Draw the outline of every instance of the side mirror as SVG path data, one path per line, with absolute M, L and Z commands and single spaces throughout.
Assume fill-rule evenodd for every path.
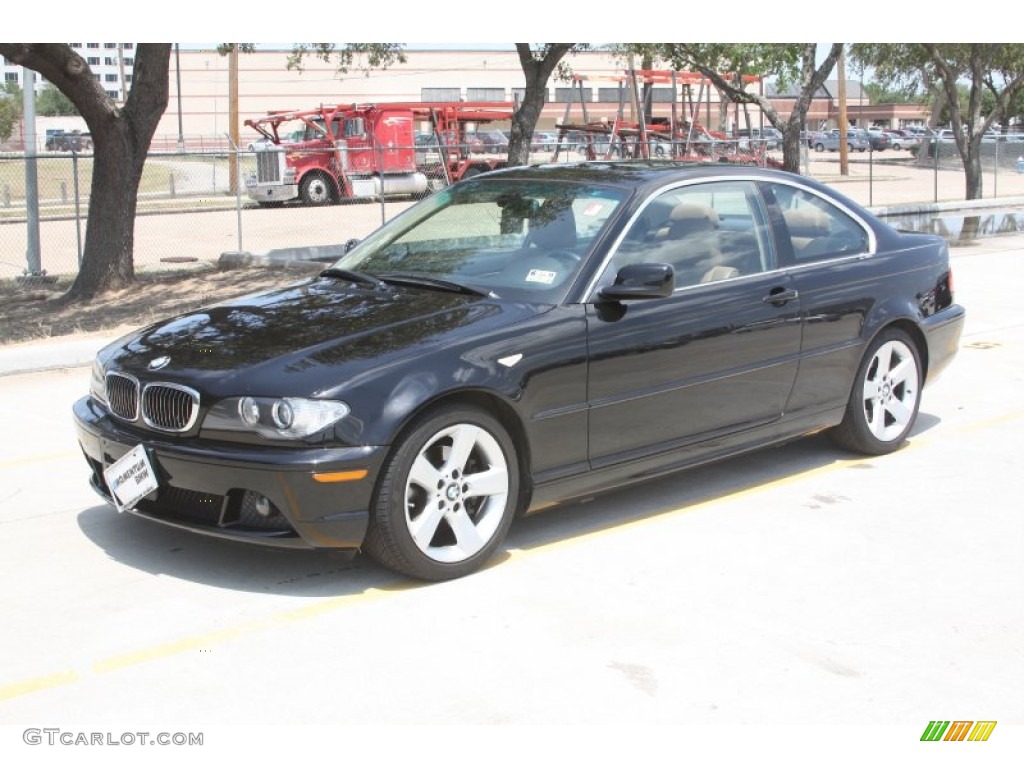
M 670 265 L 659 263 L 641 263 L 628 265 L 619 270 L 613 284 L 600 290 L 598 296 L 601 301 L 619 301 L 664 298 L 672 295 L 675 287 L 674 270 Z

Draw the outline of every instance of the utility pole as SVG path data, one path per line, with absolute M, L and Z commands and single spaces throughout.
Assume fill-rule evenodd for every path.
M 179 43 L 175 43 L 176 80 L 177 86 L 177 102 L 178 124 L 178 152 L 184 152 L 185 146 L 183 131 L 182 106 L 181 79 L 181 69 Z
M 239 108 L 238 43 L 233 43 L 229 55 L 229 131 L 232 155 L 231 155 L 229 183 L 231 194 L 235 194 L 239 191 L 238 154 L 240 138 L 239 119 Z
M 848 123 L 844 51 L 845 47 L 840 51 L 837 63 L 839 110 L 839 139 L 840 173 L 843 177 L 849 175 Z

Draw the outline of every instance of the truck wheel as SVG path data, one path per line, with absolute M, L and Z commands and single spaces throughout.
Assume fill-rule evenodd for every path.
M 333 199 L 333 191 L 329 182 L 321 174 L 313 174 L 305 177 L 300 185 L 300 197 L 305 204 L 313 206 L 319 206 L 329 204 Z
M 482 172 L 478 168 L 472 167 L 467 169 L 466 169 L 462 176 L 461 176 L 460 180 L 465 180 L 477 176 Z

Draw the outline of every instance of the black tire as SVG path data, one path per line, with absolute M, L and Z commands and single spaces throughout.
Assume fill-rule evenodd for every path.
M 870 455 L 880 455 L 892 452 L 904 443 L 916 420 L 924 381 L 921 359 L 917 346 L 907 333 L 896 328 L 890 328 L 879 334 L 868 347 L 858 368 L 851 393 L 842 422 L 829 433 L 835 444 L 852 451 Z
M 304 204 L 312 206 L 328 205 L 334 201 L 334 191 L 331 183 L 322 173 L 311 173 L 304 177 L 300 185 L 299 195 Z
M 518 454 L 508 433 L 495 418 L 478 409 L 466 406 L 445 406 L 428 412 L 414 421 L 398 441 L 383 470 L 374 498 L 369 528 L 363 545 L 367 554 L 383 566 L 416 579 L 438 581 L 462 577 L 481 568 L 504 540 L 519 505 L 520 485 Z M 459 448 L 453 462 L 451 453 Z
M 815 151 L 819 152 L 823 152 L 825 148 L 823 144 L 819 142 L 815 146 Z
M 465 170 L 460 179 L 460 181 L 469 179 L 481 174 L 482 172 L 481 170 L 475 167 L 470 167 Z

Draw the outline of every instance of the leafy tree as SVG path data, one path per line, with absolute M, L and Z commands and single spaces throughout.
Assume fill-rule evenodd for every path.
M 874 68 L 878 82 L 889 85 L 934 84 L 944 100 L 956 146 L 964 167 L 966 199 L 979 199 L 983 193 L 983 178 L 981 162 L 983 136 L 990 127 L 1012 113 L 1024 87 L 1024 44 L 988 43 L 911 43 L 907 44 L 854 44 L 851 52 L 853 59 L 862 65 Z M 960 88 L 965 84 L 967 90 L 965 104 L 961 99 Z M 991 109 L 985 113 L 986 95 L 991 99 Z
M 770 43 L 661 43 L 657 44 L 632 44 L 626 47 L 639 52 L 653 52 L 656 59 L 667 62 L 677 70 L 696 70 L 706 77 L 718 90 L 734 103 L 757 105 L 771 124 L 783 133 L 783 168 L 798 173 L 800 166 L 801 143 L 800 137 L 813 96 L 832 72 L 842 48 L 843 43 L 834 43 L 822 63 L 815 67 L 817 48 L 815 43 L 774 44 Z M 799 85 L 799 94 L 789 115 L 782 115 L 766 96 L 746 91 L 742 82 L 743 75 L 775 76 L 782 86 L 793 81 Z
M 131 89 L 123 105 L 118 106 L 96 80 L 86 61 L 65 43 L 0 43 L 0 54 L 10 61 L 38 72 L 70 99 L 84 119 L 91 133 L 94 146 L 94 168 L 82 265 L 72 286 L 64 298 L 68 301 L 87 300 L 102 292 L 126 287 L 134 281 L 133 248 L 137 193 L 144 163 L 155 131 L 168 103 L 170 43 L 141 43 L 137 45 Z
M 7 82 L 0 93 L 0 143 L 9 140 L 15 127 L 22 116 L 23 97 L 21 88 L 15 82 Z
M 51 84 L 46 84 L 37 95 L 36 102 L 36 113 L 41 116 L 75 116 L 79 113 L 73 102 L 58 89 Z

